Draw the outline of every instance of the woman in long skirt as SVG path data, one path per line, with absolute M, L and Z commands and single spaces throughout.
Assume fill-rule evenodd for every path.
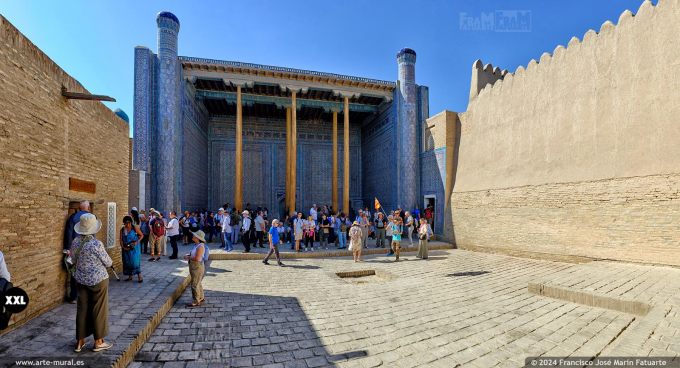
M 93 214 L 87 213 L 81 216 L 80 220 L 74 227 L 74 231 L 79 235 L 75 238 L 69 253 L 75 265 L 74 277 L 77 281 L 78 293 L 76 320 L 76 334 L 77 344 L 74 352 L 81 352 L 84 347 L 86 338 L 91 334 L 95 338 L 93 351 L 97 352 L 110 349 L 112 344 L 105 342 L 104 338 L 108 333 L 108 274 L 107 269 L 112 266 L 112 261 L 105 249 L 103 243 L 95 238 L 95 234 L 101 229 L 101 223 Z
M 143 282 L 141 271 L 141 266 L 140 262 L 141 258 L 141 252 L 139 243 L 141 238 L 139 228 L 133 225 L 133 219 L 129 216 L 125 216 L 123 220 L 123 227 L 120 235 L 122 251 L 123 273 L 129 277 L 124 281 L 129 281 L 133 279 L 133 275 L 137 275 L 139 283 Z
M 428 259 L 428 242 L 432 234 L 432 231 L 430 227 L 425 218 L 420 218 L 420 225 L 418 229 L 418 235 L 419 241 L 417 257 L 423 259 Z

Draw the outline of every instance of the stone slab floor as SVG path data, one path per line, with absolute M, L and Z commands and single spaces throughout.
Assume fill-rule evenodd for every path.
M 190 289 L 186 291 L 138 354 L 132 366 L 196 367 L 215 366 L 317 367 L 324 366 L 347 367 L 456 367 L 520 367 L 529 355 L 566 356 L 596 356 L 606 349 L 635 320 L 633 315 L 580 305 L 534 295 L 527 291 L 527 282 L 565 270 L 574 265 L 457 250 L 431 252 L 429 261 L 419 260 L 409 253 L 398 264 L 384 256 L 368 257 L 364 263 L 355 263 L 346 258 L 287 260 L 286 267 L 266 266 L 258 261 L 213 261 L 213 270 L 204 280 L 207 301 L 204 307 L 191 309 L 183 307 L 190 299 Z M 378 274 L 362 279 L 340 279 L 335 272 L 374 269 Z

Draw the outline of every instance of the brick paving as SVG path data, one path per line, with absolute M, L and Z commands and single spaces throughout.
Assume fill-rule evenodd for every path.
M 143 256 L 142 263 L 143 284 L 132 281 L 124 282 L 125 276 L 119 273 L 122 281 L 118 282 L 111 276 L 109 284 L 109 334 L 105 339 L 113 344 L 113 349 L 99 353 L 92 352 L 93 341 L 92 336 L 86 340 L 86 348 L 80 353 L 73 352 L 75 345 L 75 325 L 76 305 L 66 303 L 58 306 L 12 331 L 0 336 L 0 365 L 7 364 L 17 359 L 32 359 L 57 357 L 67 359 L 86 359 L 87 366 L 110 366 L 120 358 L 161 307 L 179 286 L 188 274 L 186 262 L 164 258 L 159 262 L 148 262 Z
M 564 294 L 574 291 L 580 292 L 595 299 L 599 298 L 607 302 L 602 307 L 614 309 L 625 303 L 636 302 L 647 306 L 647 313 L 641 313 L 622 336 L 604 352 L 608 355 L 670 356 L 680 356 L 680 327 L 680 269 L 672 267 L 631 264 L 603 261 L 571 266 L 561 271 L 534 281 L 545 288 L 558 287 L 562 289 Z
M 214 366 L 317 367 L 321 366 L 354 367 L 384 366 L 389 367 L 520 367 L 529 355 L 582 356 L 594 357 L 610 351 L 617 341 L 626 337 L 637 319 L 631 314 L 567 302 L 530 293 L 527 287 L 529 282 L 570 270 L 574 265 L 457 250 L 432 251 L 430 260 L 424 261 L 407 254 L 404 261 L 396 263 L 384 256 L 368 256 L 365 263 L 355 263 L 346 258 L 288 260 L 286 267 L 265 266 L 255 261 L 212 261 L 213 273 L 204 279 L 207 302 L 205 307 L 190 309 L 183 307 L 191 299 L 188 289 L 138 354 L 132 367 L 195 367 Z M 376 275 L 357 279 L 336 277 L 336 272 L 357 271 L 375 269 Z M 661 335 L 657 345 L 673 356 L 671 335 Z M 677 315 L 677 307 L 664 316 L 650 316 L 671 328 L 668 317 Z

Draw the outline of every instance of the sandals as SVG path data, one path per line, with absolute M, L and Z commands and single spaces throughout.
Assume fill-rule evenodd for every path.
M 190 308 L 194 308 L 200 306 L 200 303 L 190 303 L 185 305 L 187 306 L 185 307 Z
M 112 346 L 112 344 L 110 343 L 105 342 L 100 345 L 93 348 L 93 352 L 98 352 L 110 349 Z

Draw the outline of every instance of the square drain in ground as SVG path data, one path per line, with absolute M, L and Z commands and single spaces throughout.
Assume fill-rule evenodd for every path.
M 371 276 L 375 276 L 376 274 L 375 270 L 357 270 L 359 271 L 338 272 L 336 274 L 338 277 L 343 278 L 355 278 Z

